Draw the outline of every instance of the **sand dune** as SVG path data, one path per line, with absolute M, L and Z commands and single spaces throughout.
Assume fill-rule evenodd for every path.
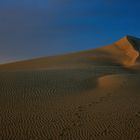
M 2 140 L 96 140 L 140 140 L 140 93 L 139 95 L 140 89 L 139 85 L 140 81 L 139 51 L 140 45 L 140 40 L 134 37 L 127 36 L 112 44 L 104 47 L 71 54 L 41 58 L 1 65 L 0 66 L 0 127 Z
M 89 66 L 100 65 L 134 65 L 139 58 L 139 52 L 140 40 L 130 36 L 127 36 L 110 45 L 103 47 L 91 50 L 89 50 L 81 52 L 68 54 L 55 56 L 45 57 L 29 60 L 18 62 L 2 65 L 0 65 L 0 70 L 6 71 L 19 70 L 30 70 L 55 69 L 68 68 L 68 69 L 72 68 L 76 68 Z

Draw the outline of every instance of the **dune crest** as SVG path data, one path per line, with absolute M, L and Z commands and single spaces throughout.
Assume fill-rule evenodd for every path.
M 134 65 L 136 61 L 139 56 L 139 52 L 138 51 L 135 47 L 134 44 L 131 43 L 134 42 L 132 37 L 127 36 L 121 39 L 115 43 L 116 47 L 117 47 L 122 51 L 124 52 L 125 56 L 125 57 L 126 58 L 122 59 L 122 63 L 125 65 Z
M 118 88 L 121 82 L 125 80 L 124 76 L 120 74 L 116 74 L 112 75 L 108 75 L 104 76 L 98 78 L 98 88 L 103 89 L 109 89 Z

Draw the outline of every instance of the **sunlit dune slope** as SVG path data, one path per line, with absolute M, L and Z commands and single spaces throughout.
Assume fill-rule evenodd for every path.
M 45 57 L 24 61 L 12 63 L 10 64 L 5 64 L 0 66 L 0 70 L 26 70 L 48 69 L 52 69 L 57 68 L 55 69 L 64 68 L 70 68 L 81 67 L 99 65 L 111 65 L 109 64 L 116 65 L 127 65 L 125 66 L 133 65 L 136 63 L 139 58 L 140 40 L 140 39 L 135 38 L 130 36 L 127 36 L 110 45 L 103 47 L 91 50 L 84 51 L 76 53 L 73 53 L 64 55 Z
M 115 62 L 122 65 L 127 66 L 135 65 L 139 57 L 140 41 L 140 39 L 129 36 L 125 36 L 125 37 L 114 43 L 112 45 L 106 46 L 102 48 L 99 49 L 105 52 L 109 52 L 108 53 L 110 56 L 114 61 Z

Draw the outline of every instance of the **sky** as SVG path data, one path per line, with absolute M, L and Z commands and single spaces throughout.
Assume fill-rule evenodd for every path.
M 37 57 L 47 56 L 61 54 L 73 52 L 95 48 L 103 46 L 110 44 L 127 35 L 131 35 L 136 37 L 140 37 L 140 17 L 139 13 L 140 1 L 138 0 L 0 0 L 0 63 L 7 63 L 13 61 L 17 61 L 25 59 L 29 59 Z

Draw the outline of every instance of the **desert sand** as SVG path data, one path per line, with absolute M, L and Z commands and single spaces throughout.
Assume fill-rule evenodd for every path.
M 140 39 L 130 36 L 126 36 L 113 44 L 95 49 L 74 53 L 56 56 L 53 56 L 18 62 L 0 65 L 0 134 L 2 140 L 140 140 L 140 55 Z

